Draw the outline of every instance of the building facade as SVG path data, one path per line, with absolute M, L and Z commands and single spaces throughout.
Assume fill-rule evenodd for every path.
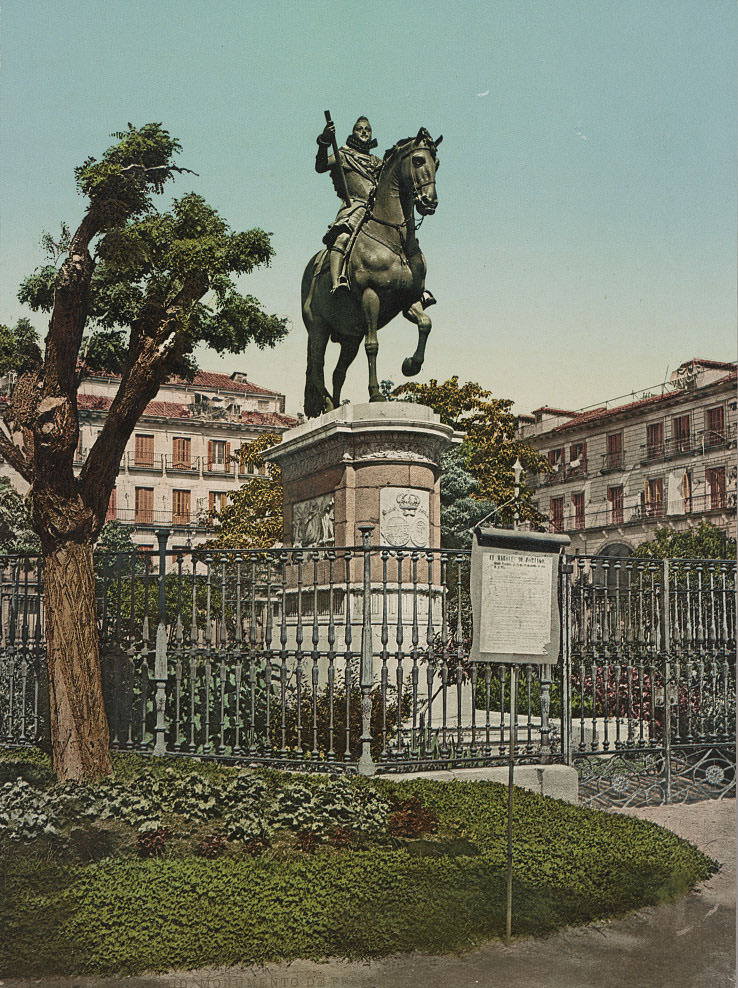
M 668 526 L 678 531 L 697 526 L 703 518 L 734 537 L 736 499 L 736 364 L 694 359 L 679 366 L 661 392 L 633 401 L 576 412 L 542 406 L 530 415 L 518 416 L 518 434 L 546 457 L 552 473 L 526 479 L 532 487 L 539 511 L 548 517 L 550 531 L 569 534 L 573 551 L 626 557 L 638 544 L 653 538 L 655 526 Z
M 170 547 L 197 545 L 213 536 L 212 510 L 221 510 L 227 504 L 227 495 L 255 476 L 252 468 L 238 462 L 234 455 L 240 446 L 266 432 L 282 433 L 298 421 L 284 414 L 285 396 L 248 381 L 244 373 L 198 372 L 192 382 L 171 378 L 144 411 L 125 450 L 108 507 L 107 520 L 116 520 L 130 527 L 133 541 L 143 548 L 155 548 L 155 529 L 165 527 L 173 530 Z M 74 461 L 75 473 L 80 470 L 102 427 L 120 381 L 113 376 L 92 376 L 82 382 L 78 396 L 80 434 Z M 5 462 L 0 463 L 0 476 L 7 476 L 19 493 L 26 493 L 28 486 Z

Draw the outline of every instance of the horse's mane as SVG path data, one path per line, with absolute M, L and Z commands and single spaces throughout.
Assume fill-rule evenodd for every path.
M 398 153 L 409 145 L 417 141 L 419 138 L 427 140 L 433 151 L 434 160 L 437 157 L 434 143 L 430 134 L 425 128 L 421 128 L 418 134 L 398 141 L 393 147 L 385 151 L 383 158 L 383 165 L 388 165 Z

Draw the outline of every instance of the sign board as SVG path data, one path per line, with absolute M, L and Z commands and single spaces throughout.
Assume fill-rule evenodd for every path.
M 568 536 L 514 531 L 503 529 L 478 527 L 474 533 L 471 569 L 471 593 L 473 613 L 473 636 L 470 660 L 509 663 L 554 663 L 558 661 L 560 637 L 560 617 L 558 599 L 558 572 L 560 551 L 570 543 Z

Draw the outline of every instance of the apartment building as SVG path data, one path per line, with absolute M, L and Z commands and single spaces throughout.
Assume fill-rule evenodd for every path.
M 212 536 L 211 510 L 224 508 L 229 494 L 255 475 L 250 468 L 234 459 L 237 448 L 267 431 L 281 433 L 299 421 L 285 414 L 285 396 L 249 381 L 244 373 L 228 374 L 200 371 L 191 382 L 175 378 L 166 382 L 141 416 L 121 460 L 116 485 L 109 502 L 107 518 L 130 526 L 132 539 L 144 549 L 156 546 L 155 529 L 164 527 L 172 529 L 171 547 L 199 544 Z M 74 463 L 76 472 L 80 469 L 101 430 L 120 380 L 113 376 L 93 375 L 82 382 L 78 396 L 80 432 Z M 29 486 L 5 463 L 0 462 L 0 476 L 7 476 L 22 494 Z
M 640 543 L 653 537 L 656 525 L 684 530 L 706 519 L 730 535 L 734 535 L 736 492 L 736 364 L 694 359 L 681 364 L 658 393 L 637 395 L 636 399 L 573 412 L 544 406 L 518 418 L 518 435 L 547 457 L 552 473 L 525 479 L 533 486 L 538 509 L 548 517 L 550 530 L 570 535 L 573 551 L 625 557 Z

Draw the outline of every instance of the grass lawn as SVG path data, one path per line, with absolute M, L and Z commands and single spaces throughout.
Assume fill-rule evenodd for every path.
M 505 935 L 506 788 L 496 783 L 373 780 L 246 770 L 190 761 L 115 755 L 116 782 L 96 786 L 54 785 L 45 755 L 0 749 L 0 975 L 35 977 L 53 974 L 110 974 L 334 956 L 368 957 L 409 950 L 437 952 L 466 949 L 483 940 Z M 714 871 L 714 863 L 671 833 L 645 821 L 583 809 L 517 789 L 515 799 L 513 933 L 518 936 L 540 934 L 677 898 Z

